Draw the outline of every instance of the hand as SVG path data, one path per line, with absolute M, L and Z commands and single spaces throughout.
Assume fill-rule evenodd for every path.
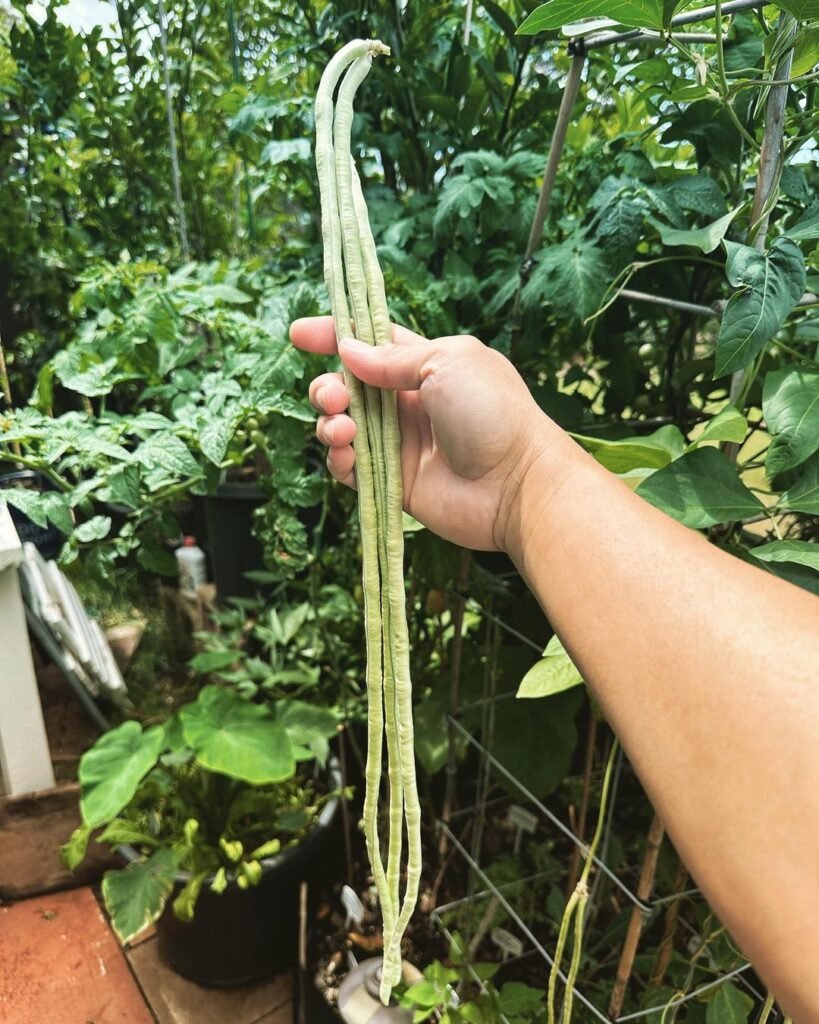
M 440 536 L 475 550 L 508 550 L 509 516 L 524 478 L 561 432 L 541 411 L 508 359 L 468 335 L 429 341 L 402 327 L 393 326 L 393 344 L 376 348 L 347 338 L 337 348 L 332 317 L 314 317 L 293 322 L 290 339 L 300 349 L 326 355 L 338 354 L 349 371 L 365 383 L 398 391 L 405 510 Z M 334 478 L 355 487 L 354 423 L 346 413 L 350 398 L 341 373 L 326 373 L 313 380 L 309 390 L 311 402 L 320 411 L 316 434 L 329 449 L 327 465 Z

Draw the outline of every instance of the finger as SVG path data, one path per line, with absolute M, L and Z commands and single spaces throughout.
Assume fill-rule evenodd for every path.
M 318 354 L 332 355 L 337 352 L 336 338 L 333 319 L 330 315 L 297 319 L 290 326 L 290 339 L 297 348 Z
M 355 424 L 350 417 L 341 415 L 322 416 L 317 420 L 316 434 L 319 440 L 327 446 L 333 448 L 344 447 L 351 444 L 356 434 Z
M 398 324 L 391 324 L 392 342 L 398 345 L 428 344 L 428 340 L 409 329 Z
M 310 403 L 320 412 L 331 415 L 344 412 L 349 407 L 349 394 L 343 382 L 343 376 L 339 373 L 327 373 L 319 376 L 310 383 L 309 390 Z
M 352 445 L 338 448 L 331 448 L 328 453 L 327 460 L 327 467 L 332 476 L 342 483 L 355 489 L 356 484 L 354 471 L 355 457 Z
M 343 362 L 357 378 L 368 384 L 393 390 L 416 391 L 440 362 L 440 354 L 438 344 L 429 342 L 404 344 L 392 344 L 373 347 L 351 338 L 345 338 L 340 342 L 339 351 Z

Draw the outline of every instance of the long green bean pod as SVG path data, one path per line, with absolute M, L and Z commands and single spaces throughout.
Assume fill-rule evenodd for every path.
M 403 568 L 402 486 L 397 395 L 348 381 L 351 387 L 351 410 L 357 429 L 355 444 L 364 573 L 369 729 L 364 825 L 375 880 L 381 901 L 384 931 L 384 953 L 380 996 L 385 1004 L 402 974 L 401 938 L 417 901 L 421 868 L 420 810 L 415 771 L 411 686 Z M 389 51 L 381 43 L 357 41 L 344 47 L 331 61 L 324 74 L 316 101 L 317 159 L 320 180 L 326 278 L 338 339 L 349 333 L 349 315 L 352 310 L 355 335 L 369 344 L 386 344 L 392 337 L 383 279 L 360 182 L 350 153 L 354 95 L 370 68 L 373 55 Z M 377 823 L 384 730 L 387 738 L 389 797 L 389 835 L 386 870 L 381 857 Z M 403 899 L 399 896 L 404 826 L 407 831 L 407 867 Z M 332 96 L 339 86 L 334 112 Z
M 358 443 L 356 447 L 356 474 L 362 550 L 365 633 L 367 649 L 366 683 L 368 698 L 368 734 L 364 820 L 367 849 L 385 921 L 392 921 L 397 912 L 391 901 L 381 854 L 378 830 L 378 797 L 382 758 L 383 717 L 382 702 L 383 685 L 381 652 L 382 638 L 381 602 L 378 596 L 380 576 L 374 476 L 369 444 Z M 316 162 L 321 202 L 325 281 L 329 296 L 337 338 L 347 335 L 352 328 L 345 282 L 342 248 L 342 231 L 335 174 L 335 158 L 333 138 L 334 94 L 339 80 L 349 64 L 372 49 L 371 42 L 357 40 L 348 44 L 333 57 L 322 76 L 315 103 L 316 141 Z M 350 413 L 360 439 L 368 437 L 363 384 L 345 370 L 345 382 L 350 395 Z

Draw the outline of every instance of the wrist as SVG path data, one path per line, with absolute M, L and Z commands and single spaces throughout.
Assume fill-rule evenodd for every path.
M 527 437 L 526 443 L 516 460 L 505 482 L 495 529 L 495 539 L 499 548 L 507 553 L 522 572 L 528 541 L 534 529 L 541 530 L 549 525 L 551 505 L 584 453 L 557 424 L 538 409 Z

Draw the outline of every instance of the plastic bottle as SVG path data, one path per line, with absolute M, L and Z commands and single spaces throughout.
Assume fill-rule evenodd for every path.
M 207 582 L 207 573 L 206 556 L 196 543 L 196 538 L 192 536 L 184 536 L 183 545 L 176 549 L 175 554 L 179 575 L 179 586 L 182 593 L 186 596 L 196 598 L 199 585 Z

